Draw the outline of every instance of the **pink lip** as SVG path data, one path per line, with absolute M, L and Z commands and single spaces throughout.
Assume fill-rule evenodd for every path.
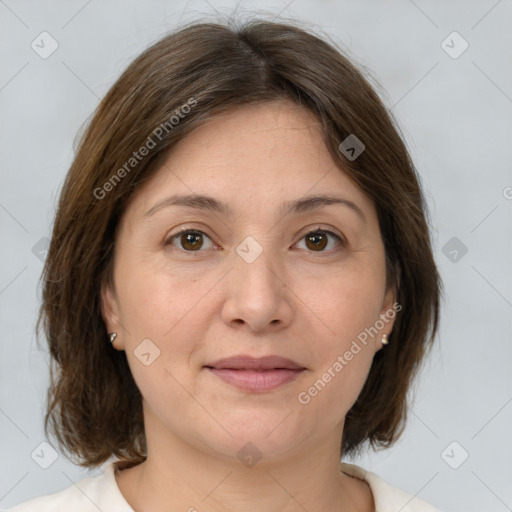
M 255 392 L 263 392 L 272 390 L 296 378 L 305 369 L 285 369 L 263 370 L 224 369 L 208 368 L 211 372 L 223 380 L 223 381 L 243 390 Z
M 238 355 L 231 357 L 219 360 L 204 367 L 227 383 L 246 391 L 261 392 L 269 391 L 293 380 L 306 369 L 302 366 L 294 361 L 280 356 L 266 356 L 259 358 L 243 355 Z
M 304 367 L 298 363 L 290 359 L 275 355 L 266 356 L 257 358 L 245 355 L 238 355 L 222 359 L 210 364 L 204 366 L 220 369 L 266 370 L 281 369 L 304 369 Z

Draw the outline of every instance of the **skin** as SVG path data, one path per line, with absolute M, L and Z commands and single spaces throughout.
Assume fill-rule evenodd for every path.
M 326 372 L 365 328 L 372 326 L 396 302 L 393 289 L 386 290 L 385 255 L 374 202 L 334 164 L 322 139 L 319 122 L 307 109 L 285 100 L 232 110 L 195 130 L 175 147 L 155 176 L 136 191 L 120 223 L 116 243 L 112 286 L 105 284 L 102 290 L 102 312 L 108 331 L 118 333 L 114 348 L 125 351 L 132 374 L 142 394 L 148 456 L 143 464 L 117 473 L 118 488 L 135 511 L 300 511 L 373 511 L 374 503 L 368 484 L 339 471 L 339 456 L 345 416 L 362 389 L 375 353 L 382 348 L 382 335 L 392 332 L 392 320 L 356 354 L 307 405 L 296 398 Z M 271 354 L 287 357 L 307 368 L 295 380 L 267 393 L 241 391 L 204 369 L 204 365 L 238 353 L 258 357 Z M 211 196 L 229 205 L 232 215 L 174 204 L 144 215 L 169 195 L 194 193 Z M 356 204 L 364 215 L 364 220 L 350 207 L 338 204 L 324 205 L 304 213 L 279 212 L 282 203 L 317 194 L 337 195 Z M 251 264 L 235 251 L 247 236 L 252 236 L 263 250 Z M 134 351 L 147 338 L 161 353 L 150 365 L 143 364 Z M 250 441 L 263 457 L 251 467 L 242 464 L 236 454 Z M 306 235 L 321 228 L 342 236 L 343 242 L 321 232 L 318 246 L 306 242 Z M 182 227 L 203 232 L 188 245 L 185 236 L 170 238 Z

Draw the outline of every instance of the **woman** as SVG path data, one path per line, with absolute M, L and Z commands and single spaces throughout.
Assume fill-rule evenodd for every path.
M 75 463 L 92 469 L 108 462 L 103 473 L 55 494 L 30 500 L 10 510 L 221 511 L 434 511 L 433 507 L 353 464 L 340 463 L 340 458 L 367 446 L 391 446 L 404 428 L 407 389 L 438 328 L 440 280 L 432 255 L 423 196 L 413 164 L 392 119 L 365 78 L 335 46 L 296 26 L 255 20 L 239 28 L 207 23 L 190 25 L 156 43 L 132 63 L 103 99 L 82 140 L 62 191 L 43 279 L 44 293 L 41 315 L 54 364 L 45 426 Z

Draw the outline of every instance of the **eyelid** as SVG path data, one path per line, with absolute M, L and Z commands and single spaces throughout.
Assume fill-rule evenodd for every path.
M 164 239 L 164 245 L 171 245 L 174 240 L 184 233 L 189 232 L 196 232 L 201 234 L 208 238 L 214 245 L 219 245 L 214 242 L 211 236 L 210 236 L 202 229 L 197 228 L 189 226 L 183 226 L 176 231 L 171 234 L 167 235 Z M 186 252 L 202 252 L 200 251 L 183 251 Z
M 319 231 L 323 232 L 330 233 L 339 237 L 342 241 L 346 242 L 346 239 L 343 233 L 338 229 L 331 225 L 327 224 L 318 223 L 316 224 L 310 225 L 305 228 L 299 232 L 301 237 L 301 238 L 310 233 Z
M 348 244 L 346 237 L 340 232 L 336 229 L 330 226 L 324 227 L 319 225 L 315 226 L 311 226 L 305 229 L 300 236 L 299 240 L 293 245 L 296 245 L 303 240 L 305 236 L 311 233 L 321 232 L 334 237 L 338 239 L 339 245 L 341 247 L 346 247 Z M 332 249 L 327 251 L 309 251 L 307 252 L 322 254 L 329 254 L 337 250 L 336 249 Z

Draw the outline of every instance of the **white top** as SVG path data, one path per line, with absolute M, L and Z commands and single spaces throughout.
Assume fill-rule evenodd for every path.
M 120 491 L 114 473 L 114 461 L 106 467 L 103 473 L 95 477 L 86 478 L 71 486 L 54 494 L 34 498 L 2 512 L 96 512 L 100 510 L 106 512 L 134 512 Z M 340 468 L 344 473 L 367 482 L 372 492 L 375 504 L 375 512 L 440 512 L 424 501 L 388 484 L 377 475 L 352 464 L 340 463 Z

